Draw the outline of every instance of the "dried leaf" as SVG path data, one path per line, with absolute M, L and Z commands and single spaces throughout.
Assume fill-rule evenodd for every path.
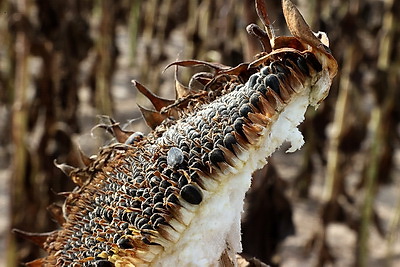
M 315 36 L 299 11 L 295 5 L 289 0 L 282 0 L 283 13 L 288 26 L 289 30 L 293 36 L 302 41 L 303 41 L 311 46 L 316 48 L 321 45 L 323 45 L 319 39 Z
M 134 80 L 132 80 L 133 85 L 145 96 L 149 99 L 157 111 L 159 111 L 163 108 L 172 104 L 176 101 L 173 100 L 165 99 L 156 95 L 149 90 L 141 84 L 138 82 Z
M 175 69 L 175 85 L 176 99 L 179 99 L 189 94 L 190 92 L 189 88 L 185 86 L 179 81 L 178 76 L 178 66 L 176 66 Z
M 26 263 L 25 264 L 26 266 L 31 267 L 40 267 L 44 266 L 44 258 L 41 258 L 37 259 L 33 261 Z
M 126 131 L 121 129 L 118 123 L 116 123 L 112 125 L 111 126 L 113 130 L 113 134 L 117 141 L 121 143 L 125 143 L 125 141 L 135 132 L 131 131 Z
M 159 112 L 145 108 L 137 104 L 142 114 L 144 119 L 145 119 L 146 123 L 150 128 L 154 129 L 159 125 L 161 124 L 164 119 L 166 119 L 166 115 L 160 114 Z
M 16 235 L 34 243 L 40 247 L 44 249 L 44 244 L 48 237 L 52 234 L 56 232 L 57 231 L 54 231 L 46 233 L 33 233 L 27 232 L 17 229 L 13 229 L 12 232 L 16 234 Z
M 263 24 L 266 28 L 269 27 L 270 23 L 266 9 L 265 0 L 256 0 L 255 3 L 256 11 L 258 16 L 262 22 Z
M 68 176 L 70 176 L 70 174 L 74 171 L 78 170 L 79 169 L 72 166 L 68 165 L 64 163 L 60 164 L 57 163 L 57 160 L 54 160 L 53 162 L 55 166 L 61 170 L 62 172 Z
M 65 219 L 63 215 L 62 208 L 62 207 L 54 203 L 47 207 L 47 209 L 55 221 L 60 225 L 64 224 L 65 223 Z
M 227 66 L 220 63 L 210 62 L 203 61 L 199 60 L 185 60 L 181 61 L 176 61 L 169 64 L 165 67 L 164 71 L 170 67 L 173 66 L 191 67 L 198 66 L 206 66 L 211 68 L 217 71 L 217 72 L 231 68 L 230 66 Z
M 271 45 L 267 33 L 261 29 L 258 25 L 254 24 L 251 24 L 246 27 L 247 32 L 251 35 L 256 37 L 258 39 L 262 46 L 262 50 L 265 52 L 269 52 L 268 53 L 272 51 Z

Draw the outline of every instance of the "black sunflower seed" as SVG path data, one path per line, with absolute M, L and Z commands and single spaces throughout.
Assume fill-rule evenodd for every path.
M 181 189 L 180 194 L 183 199 L 192 204 L 197 205 L 201 203 L 203 198 L 203 197 L 202 193 L 198 187 L 192 184 L 187 184 Z

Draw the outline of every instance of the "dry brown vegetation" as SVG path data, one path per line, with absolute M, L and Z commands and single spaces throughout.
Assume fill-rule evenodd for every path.
M 233 66 L 250 59 L 261 50 L 257 41 L 246 35 L 245 26 L 258 20 L 251 0 L 214 1 L 210 0 L 184 1 L 180 0 L 112 1 L 72 0 L 62 1 L 0 0 L 0 169 L 9 170 L 10 177 L 2 175 L 2 186 L 9 195 L 10 227 L 36 232 L 51 231 L 57 227 L 45 210 L 51 203 L 63 201 L 57 193 L 72 190 L 73 184 L 54 166 L 53 161 L 70 162 L 76 136 L 82 136 L 80 146 L 88 153 L 96 153 L 87 136 L 94 125 L 96 114 L 106 114 L 123 123 L 140 116 L 134 102 L 144 103 L 129 83 L 133 77 L 163 96 L 172 95 L 174 71 L 161 72 L 166 65 L 176 59 L 196 59 L 221 62 Z M 285 266 L 337 264 L 343 266 L 389 265 L 399 263 L 400 177 L 400 104 L 400 2 L 393 0 L 319 1 L 297 0 L 296 3 L 313 29 L 327 32 L 331 43 L 331 49 L 339 64 L 339 73 L 325 102 L 317 111 L 310 110 L 302 129 L 307 143 L 302 150 L 292 155 L 279 153 L 272 158 L 268 167 L 255 174 L 253 188 L 248 196 L 243 225 L 244 255 L 258 258 L 272 266 L 281 264 Z M 8 267 L 37 258 L 41 253 L 36 246 L 14 236 L 9 229 L 2 236 L 7 242 L 6 253 Z M 279 1 L 267 1 L 268 12 L 278 35 L 287 35 Z M 129 122 L 127 127 L 144 131 L 143 122 Z M 188 80 L 191 70 L 181 70 L 178 78 L 184 82 Z M 341 230 L 332 233 L 332 225 Z

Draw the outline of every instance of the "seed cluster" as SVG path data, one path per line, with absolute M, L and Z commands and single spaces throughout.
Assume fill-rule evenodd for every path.
M 260 66 L 257 72 L 244 84 L 237 82 L 225 87 L 227 94 L 215 99 L 210 105 L 205 105 L 189 114 L 185 114 L 174 124 L 162 132 L 152 132 L 146 137 L 135 135 L 125 143 L 125 149 L 114 151 L 109 161 L 90 184 L 82 189 L 81 197 L 86 196 L 85 200 L 77 204 L 81 216 L 69 220 L 64 227 L 64 234 L 58 239 L 62 244 L 58 257 L 57 264 L 69 264 L 78 260 L 85 266 L 114 266 L 115 255 L 130 255 L 146 262 L 154 259 L 154 254 L 145 255 L 140 252 L 146 251 L 152 246 L 164 246 L 170 242 L 175 242 L 177 238 L 175 234 L 182 232 L 190 221 L 179 212 L 185 209 L 189 213 L 204 201 L 205 193 L 218 183 L 218 175 L 232 169 L 241 153 L 257 140 L 260 129 L 257 125 L 267 127 L 270 119 L 279 111 L 305 80 L 322 69 L 321 65 L 311 53 L 300 54 L 287 52 L 284 57 L 278 58 L 266 65 Z

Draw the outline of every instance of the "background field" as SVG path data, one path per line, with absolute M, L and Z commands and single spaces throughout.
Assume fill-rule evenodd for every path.
M 130 82 L 134 78 L 162 96 L 173 98 L 174 75 L 173 68 L 161 73 L 167 64 L 177 59 L 196 59 L 220 62 L 232 66 L 251 60 L 261 49 L 257 41 L 247 35 L 245 28 L 248 23 L 259 23 L 252 0 L 229 0 L 223 1 L 201 0 L 188 1 L 180 0 L 115 1 L 71 0 L 62 1 L 0 0 L 0 266 L 16 266 L 45 254 L 35 246 L 11 234 L 11 227 L 33 232 L 51 231 L 57 228 L 45 208 L 52 203 L 63 201 L 56 193 L 73 190 L 74 186 L 53 164 L 54 158 L 59 162 L 72 162 L 71 149 L 75 141 L 87 155 L 94 154 L 106 141 L 98 130 L 94 131 L 95 139 L 91 135 L 91 130 L 99 121 L 96 115 L 110 115 L 129 129 L 148 132 L 135 103 L 150 106 L 147 100 L 137 94 Z M 399 239 L 400 201 L 400 0 L 296 0 L 296 4 L 313 30 L 327 31 L 331 42 L 331 49 L 339 64 L 339 73 L 335 79 L 329 96 L 317 111 L 309 110 L 306 121 L 301 127 L 306 143 L 300 152 L 285 155 L 285 146 L 271 158 L 268 167 L 254 174 L 253 186 L 248 195 L 243 220 L 243 246 L 245 255 L 254 256 L 274 266 L 394 266 L 400 263 L 400 243 Z M 277 35 L 288 35 L 279 1 L 266 1 L 270 18 Z M 179 78 L 185 84 L 193 73 L 203 69 L 180 69 Z

